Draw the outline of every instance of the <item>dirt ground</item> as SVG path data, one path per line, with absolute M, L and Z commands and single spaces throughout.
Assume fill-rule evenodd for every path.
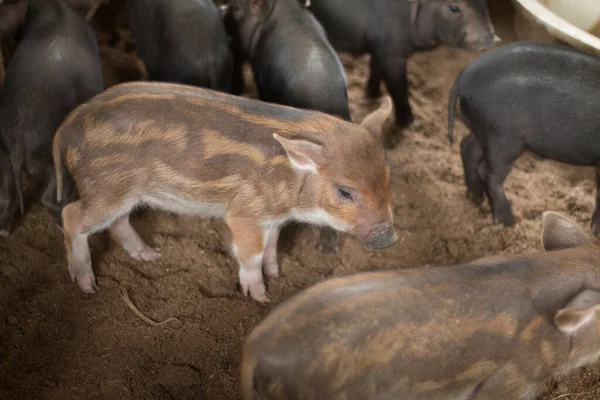
M 391 190 L 399 242 L 390 249 L 369 252 L 351 237 L 343 236 L 342 251 L 336 255 L 320 255 L 316 249 L 317 229 L 299 225 L 285 230 L 278 248 L 282 277 L 268 280 L 268 289 L 274 301 L 266 307 L 242 296 L 237 286 L 237 267 L 228 252 L 229 234 L 222 221 L 169 215 L 161 212 L 144 212 L 132 219 L 144 238 L 161 247 L 164 255 L 157 263 L 134 262 L 125 252 L 100 233 L 91 239 L 95 272 L 101 289 L 96 295 L 84 295 L 68 277 L 61 234 L 30 191 L 26 215 L 16 224 L 10 237 L 0 240 L 0 399 L 239 399 L 239 365 L 241 344 L 246 334 L 276 305 L 301 290 L 328 277 L 363 271 L 436 264 L 447 264 L 495 254 L 540 251 L 541 213 L 545 210 L 559 210 L 588 228 L 596 194 L 592 169 L 566 166 L 526 154 L 517 162 L 505 186 L 518 220 L 513 228 L 494 227 L 487 204 L 478 209 L 466 199 L 458 146 L 447 144 L 446 107 L 450 88 L 459 71 L 478 54 L 445 47 L 413 56 L 409 64 L 411 99 L 420 127 L 405 134 L 398 147 L 389 153 L 392 165 Z M 129 34 L 118 27 L 123 22 L 111 14 L 120 1 L 115 0 L 100 10 L 94 21 L 102 48 L 107 85 L 142 77 L 133 57 L 134 47 Z M 541 399 L 600 399 L 600 371 L 596 367 L 582 369 L 561 380 L 550 382 Z M 348 77 L 352 116 L 358 122 L 379 103 L 364 99 L 368 57 L 342 56 Z M 505 43 L 514 40 L 512 9 L 506 0 L 491 3 L 496 28 Z M 121 298 L 120 288 L 124 288 L 135 305 L 152 320 L 178 319 L 161 326 L 151 326 L 137 317 Z M 464 124 L 457 122 L 457 137 L 467 134 Z

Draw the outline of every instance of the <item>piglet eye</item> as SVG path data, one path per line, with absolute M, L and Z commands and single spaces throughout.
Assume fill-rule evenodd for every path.
M 352 201 L 352 194 L 347 191 L 343 189 L 339 188 L 338 189 L 338 194 L 341 198 Z
M 458 13 L 460 12 L 460 8 L 457 6 L 453 5 L 449 5 L 449 7 L 450 11 L 454 13 Z

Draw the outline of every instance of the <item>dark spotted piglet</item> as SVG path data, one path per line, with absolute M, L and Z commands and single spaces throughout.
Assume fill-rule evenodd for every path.
M 151 80 L 186 84 L 198 86 L 226 92 L 232 92 L 233 66 L 233 52 L 219 10 L 212 0 L 126 0 L 129 25 L 135 37 L 138 54 L 145 63 Z
M 449 138 L 452 143 L 455 107 L 458 100 L 464 121 L 471 133 L 461 141 L 461 153 L 468 196 L 477 205 L 481 204 L 486 194 L 491 206 L 494 220 L 507 226 L 513 225 L 514 219 L 510 203 L 505 194 L 503 184 L 513 164 L 524 151 L 528 150 L 546 158 L 575 165 L 596 167 L 598 184 L 600 189 L 600 142 L 599 138 L 600 116 L 598 109 L 600 102 L 600 57 L 564 46 L 525 42 L 519 42 L 495 49 L 480 57 L 465 67 L 455 82 L 450 95 L 448 107 Z M 592 229 L 596 234 L 600 234 L 600 202 L 597 201 L 596 208 L 592 217 Z
M 327 280 L 304 291 L 280 305 L 252 331 L 245 341 L 243 353 L 242 380 L 244 400 L 322 400 L 339 399 L 350 400 L 385 399 L 424 400 L 533 399 L 549 378 L 598 361 L 600 354 L 600 244 L 571 221 L 555 213 L 544 213 L 543 246 L 547 252 L 525 255 L 490 257 L 454 266 L 417 268 L 365 273 Z
M 413 123 L 413 115 L 408 99 L 407 60 L 414 52 L 430 49 L 440 44 L 478 51 L 486 49 L 500 41 L 495 34 L 489 15 L 485 0 L 320 0 L 312 2 L 309 8 L 323 25 L 332 44 L 338 51 L 358 54 L 371 53 L 371 72 L 367 87 L 367 94 L 372 97 L 380 97 L 380 83 L 382 79 L 394 101 L 397 127 L 403 128 Z
M 227 17 L 233 20 L 237 31 L 234 35 L 243 48 L 243 52 L 251 63 L 261 100 L 294 107 L 314 110 L 337 116 L 347 121 L 351 120 L 348 102 L 346 78 L 343 67 L 336 53 L 327 40 L 324 30 L 314 16 L 299 4 L 297 0 L 231 0 Z M 332 229 L 322 228 L 319 244 L 321 251 L 328 253 L 337 252 L 339 248 L 338 234 Z
M 70 275 L 84 292 L 94 293 L 97 287 L 92 268 L 87 237 L 107 227 L 112 235 L 134 258 L 150 261 L 159 257 L 160 253 L 146 244 L 129 224 L 129 213 L 135 207 L 145 204 L 172 212 L 224 218 L 231 231 L 233 242 L 232 251 L 239 264 L 239 279 L 243 292 L 262 302 L 269 301 L 262 275 L 278 276 L 277 243 L 280 229 L 288 221 L 303 222 L 331 227 L 354 235 L 371 249 L 389 247 L 396 242 L 389 192 L 389 172 L 379 140 L 381 127 L 393 110 L 389 98 L 359 125 L 319 112 L 282 106 L 191 86 L 166 83 L 145 82 L 115 85 L 74 110 L 58 130 L 54 142 L 54 157 L 60 188 L 63 165 L 76 184 L 81 199 L 64 207 L 63 220 Z
M 42 203 L 60 226 L 63 203 L 56 203 L 56 182 L 52 156 L 52 142 L 55 131 L 68 113 L 78 105 L 103 90 L 101 69 L 96 37 L 90 26 L 61 0 L 30 0 L 26 18 L 20 33 L 16 50 L 10 62 L 0 94 L 0 235 L 7 236 L 18 205 L 24 211 L 21 176 L 23 171 L 45 182 Z M 68 200 L 77 195 L 73 188 L 65 184 L 63 197 Z

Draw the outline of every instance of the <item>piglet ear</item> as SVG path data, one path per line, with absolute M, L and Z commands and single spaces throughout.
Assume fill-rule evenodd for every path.
M 598 311 L 600 311 L 600 292 L 592 290 L 586 290 L 579 293 L 566 307 L 559 310 L 554 317 L 554 321 L 556 325 L 563 333 L 572 334 L 588 324 L 596 320 Z
M 363 120 L 360 125 L 366 129 L 375 137 L 379 137 L 382 131 L 383 125 L 390 115 L 392 111 L 393 107 L 392 102 L 390 96 L 386 96 L 383 101 L 379 108 L 368 115 Z
M 273 134 L 273 136 L 283 147 L 292 165 L 297 169 L 303 171 L 317 172 L 318 168 L 326 164 L 327 160 L 323 146 L 304 140 L 290 139 L 282 137 L 277 134 Z
M 546 251 L 558 250 L 580 246 L 591 243 L 593 239 L 573 221 L 555 212 L 547 211 L 543 213 L 543 223 L 542 240 L 543 246 Z

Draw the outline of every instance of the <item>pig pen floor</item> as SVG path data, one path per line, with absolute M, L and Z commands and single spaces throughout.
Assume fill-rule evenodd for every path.
M 541 213 L 545 210 L 561 211 L 588 228 L 594 202 L 594 175 L 591 169 L 570 167 L 525 154 L 517 163 L 505 184 L 519 222 L 511 230 L 492 225 L 488 205 L 476 209 L 465 196 L 458 145 L 448 146 L 446 122 L 447 97 L 456 74 L 477 54 L 445 47 L 415 56 L 409 64 L 411 99 L 420 128 L 405 133 L 398 147 L 388 153 L 392 164 L 392 196 L 399 241 L 393 248 L 369 252 L 351 237 L 344 236 L 341 254 L 321 256 L 316 249 L 317 229 L 295 225 L 284 232 L 279 248 L 282 277 L 267 281 L 273 303 L 264 307 L 242 296 L 237 287 L 237 267 L 228 253 L 229 234 L 222 221 L 172 216 L 157 212 L 145 212 L 132 218 L 144 238 L 161 247 L 164 256 L 155 263 L 136 262 L 104 235 L 97 235 L 91 239 L 95 269 L 101 290 L 95 295 L 84 295 L 68 278 L 61 234 L 35 200 L 29 202 L 27 212 L 8 238 L 0 240 L 0 399 L 191 399 L 226 400 L 239 399 L 239 364 L 242 339 L 274 306 L 302 289 L 328 277 L 379 269 L 460 262 L 485 255 L 540 251 Z M 539 399 L 600 399 L 600 371 L 595 367 L 580 370 L 561 380 L 551 381 Z M 363 97 L 368 58 L 342 57 L 348 74 L 352 115 L 358 122 L 379 104 Z M 512 8 L 503 1 L 492 1 L 492 11 L 499 35 L 507 42 L 515 39 L 512 28 Z M 121 65 L 121 71 L 113 72 L 105 65 L 108 80 L 119 76 L 135 76 L 134 65 L 127 71 L 127 54 L 115 57 L 106 35 L 98 34 L 105 55 Z M 176 321 L 153 327 L 136 316 L 120 296 L 122 287 L 140 311 L 156 322 L 175 317 Z M 466 134 L 465 126 L 457 122 L 458 139 Z

